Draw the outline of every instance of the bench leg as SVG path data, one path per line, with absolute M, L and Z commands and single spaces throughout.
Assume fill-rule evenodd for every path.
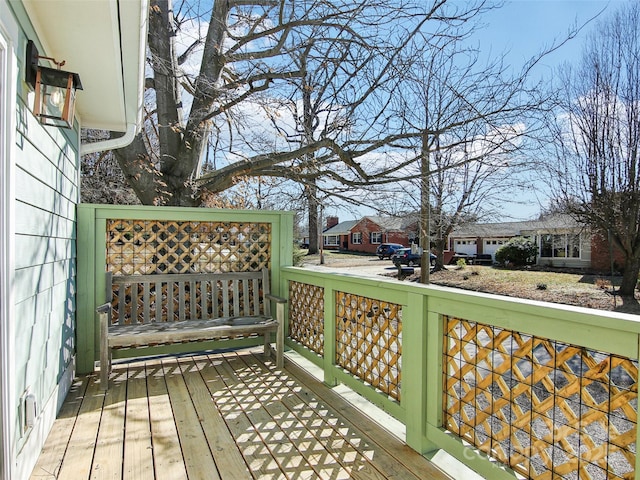
M 283 352 L 284 354 L 284 342 L 285 338 L 284 331 L 284 304 L 279 302 L 276 306 L 276 317 L 278 321 L 278 327 L 276 333 L 276 366 L 279 370 L 284 368 Z
M 265 357 L 270 357 L 271 351 L 271 333 L 267 331 L 265 332 L 264 333 L 264 353 Z
M 276 333 L 276 352 L 275 350 L 276 358 L 276 366 L 278 369 L 282 369 L 284 365 L 283 366 L 283 361 L 284 341 L 283 328 L 280 324 Z
M 111 353 L 108 344 L 108 323 L 109 321 L 107 313 L 101 313 L 100 316 L 100 388 L 106 391 L 108 388 L 108 380 L 111 368 Z

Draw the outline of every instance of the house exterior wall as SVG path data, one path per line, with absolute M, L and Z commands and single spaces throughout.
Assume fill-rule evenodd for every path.
M 57 412 L 70 387 L 74 375 L 75 337 L 76 206 L 79 198 L 79 127 L 69 130 L 41 126 L 32 114 L 33 93 L 24 81 L 24 55 L 27 39 L 38 40 L 21 3 L 0 0 L 1 24 L 3 30 L 10 33 L 9 59 L 16 67 L 11 78 L 16 94 L 9 100 L 13 114 L 2 132 L 10 139 L 6 161 L 10 163 L 12 194 L 7 198 L 11 229 L 4 234 L 10 236 L 11 277 L 9 314 L 7 336 L 3 341 L 11 363 L 8 378 L 4 374 L 2 381 L 8 393 L 4 399 L 9 418 L 4 418 L 5 437 L 11 443 L 5 450 L 3 463 L 11 478 L 17 480 L 28 478 Z M 24 407 L 26 394 L 35 399 L 35 424 L 26 428 Z
M 367 218 L 362 218 L 364 219 L 352 228 L 350 235 L 343 235 L 340 244 L 340 248 L 356 252 L 370 253 L 374 254 L 381 243 L 396 243 L 409 246 L 409 237 L 408 233 L 399 231 L 393 231 L 385 232 L 379 225 Z M 361 243 L 354 243 L 354 236 L 360 236 Z
M 614 270 L 619 271 L 620 267 L 624 266 L 624 257 L 621 251 L 617 247 L 610 248 L 610 244 L 605 236 L 599 233 L 595 233 L 592 237 L 591 242 L 591 265 L 594 270 L 600 272 L 610 272 L 612 267 L 612 261 Z

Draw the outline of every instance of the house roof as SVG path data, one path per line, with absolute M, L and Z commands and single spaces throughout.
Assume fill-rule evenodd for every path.
M 335 235 L 342 235 L 349 234 L 353 228 L 361 221 L 359 220 L 352 220 L 350 221 L 341 222 L 334 226 L 323 232 L 323 236 L 328 235 L 330 236 Z
M 529 233 L 566 229 L 582 228 L 583 226 L 572 217 L 565 214 L 557 214 L 542 219 L 526 221 L 476 224 L 467 224 L 454 229 L 450 236 L 457 238 L 473 238 L 480 237 L 484 238 L 493 237 L 512 237 Z
M 60 61 L 65 60 L 64 70 L 78 73 L 84 89 L 77 93 L 76 112 L 83 127 L 125 132 L 130 125 L 138 124 L 142 111 L 148 10 L 149 0 L 99 0 L 89 1 L 67 0 L 48 1 L 38 0 L 24 0 L 24 5 L 38 37 L 34 39 L 42 55 L 53 57 Z
M 415 215 L 408 215 L 403 217 L 366 216 L 361 219 L 342 222 L 323 232 L 323 235 L 344 235 L 349 234 L 354 227 L 361 222 L 366 219 L 379 226 L 383 232 L 396 231 L 405 231 L 407 227 L 418 221 L 418 217 L 416 213 Z
M 405 231 L 408 227 L 417 222 L 418 222 L 419 218 L 418 214 L 411 214 L 401 217 L 366 216 L 365 218 L 381 227 L 382 230 L 386 232 L 393 231 Z

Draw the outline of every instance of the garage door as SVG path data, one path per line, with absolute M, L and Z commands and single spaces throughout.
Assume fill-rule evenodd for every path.
M 503 245 L 509 240 L 506 239 L 485 239 L 483 246 L 483 254 L 491 254 L 493 259 L 495 260 L 495 252 Z
M 477 249 L 476 240 L 455 240 L 454 245 L 454 251 L 457 253 L 461 253 L 469 255 L 477 255 Z

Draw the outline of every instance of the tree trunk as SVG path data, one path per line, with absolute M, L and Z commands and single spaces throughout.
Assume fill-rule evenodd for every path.
M 446 248 L 446 242 L 447 242 L 446 238 L 442 238 L 438 236 L 436 239 L 434 239 L 436 259 L 436 264 L 434 267 L 434 271 L 444 270 L 444 252 Z
M 309 248 L 308 255 L 316 254 L 319 252 L 320 242 L 322 237 L 319 233 L 318 203 L 316 186 L 312 184 L 305 185 L 305 195 L 307 199 L 308 209 Z
M 425 130 L 422 136 L 422 148 L 420 162 L 421 173 L 420 178 L 420 218 L 419 225 L 420 245 L 423 249 L 421 269 L 420 283 L 426 284 L 430 284 L 430 257 L 429 253 L 431 240 L 430 235 L 430 163 L 428 144 L 428 136 Z
M 619 289 L 619 294 L 624 297 L 634 297 L 636 287 L 638 283 L 638 276 L 640 272 L 640 258 L 631 256 L 628 256 L 625 262 L 624 271 L 620 288 Z

